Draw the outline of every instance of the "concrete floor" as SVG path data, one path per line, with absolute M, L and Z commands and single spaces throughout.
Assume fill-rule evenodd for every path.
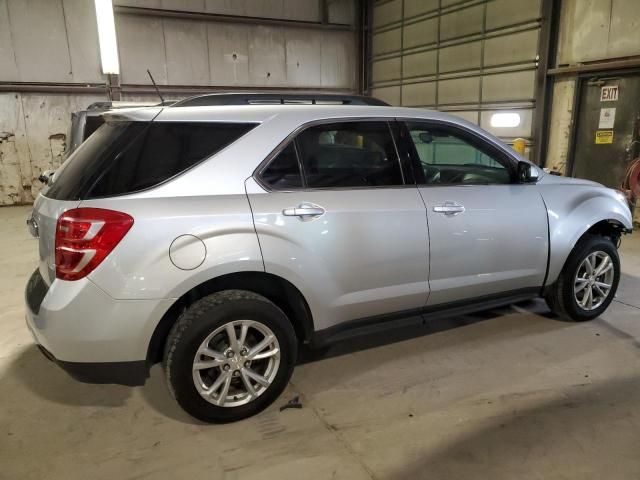
M 168 395 L 158 365 L 143 388 L 78 384 L 37 352 L 23 321 L 23 287 L 36 262 L 36 242 L 29 237 L 24 225 L 27 207 L 0 208 L 0 285 L 4 307 L 0 315 L 0 479 L 174 478 L 241 479 L 249 478 L 448 479 L 640 479 L 640 235 L 625 238 L 622 248 L 624 274 L 616 301 L 602 318 L 583 324 L 566 323 L 551 317 L 541 301 L 436 323 L 428 329 L 407 328 L 391 337 L 363 339 L 353 346 L 337 346 L 320 359 L 298 366 L 282 400 L 258 416 L 236 424 L 214 426 L 199 424 L 184 414 Z M 304 408 L 280 412 L 278 407 L 299 393 Z

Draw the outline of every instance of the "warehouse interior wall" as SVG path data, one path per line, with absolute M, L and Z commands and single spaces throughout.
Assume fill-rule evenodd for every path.
M 548 127 L 549 133 L 547 161 L 545 166 L 553 171 L 566 173 L 568 149 L 571 133 L 571 125 L 575 88 L 575 80 L 558 78 L 553 85 L 553 101 L 550 122 Z
M 536 78 L 541 26 L 541 0 L 378 0 L 373 3 L 371 24 L 372 38 L 370 56 L 370 86 L 372 94 L 394 105 L 431 108 L 452 113 L 479 125 L 509 143 L 519 137 L 527 140 L 527 155 L 534 142 L 533 122 L 536 105 Z M 520 119 L 516 126 L 503 127 L 491 122 L 494 114 L 502 112 L 516 113 Z
M 61 84 L 94 84 L 104 82 L 100 67 L 97 32 L 93 3 L 82 0 L 47 1 L 39 0 L 0 0 L 0 85 L 52 83 Z M 37 178 L 42 171 L 57 167 L 64 158 L 71 112 L 80 109 L 95 101 L 107 99 L 104 95 L 82 95 L 15 92 L 9 87 L 0 89 L 0 205 L 27 203 L 33 200 L 39 188 Z
M 178 99 L 197 93 L 254 88 L 267 89 L 288 89 L 353 93 L 358 90 L 357 0 L 117 0 L 113 1 L 120 62 L 120 75 L 108 77 L 101 72 L 98 37 L 93 0 L 0 0 L 0 205 L 31 203 L 41 187 L 37 178 L 43 171 L 56 168 L 65 160 L 72 112 L 85 109 L 92 103 L 114 99 L 133 101 L 158 101 L 146 71 L 150 69 L 166 99 Z
M 329 89 L 353 92 L 357 87 L 354 67 L 357 63 L 356 37 L 353 31 L 356 19 L 355 2 L 335 1 L 327 3 L 326 23 L 347 26 L 342 30 L 315 29 L 290 26 L 211 22 L 195 18 L 185 19 L 166 17 L 159 10 L 179 10 L 183 12 L 243 16 L 317 23 L 322 22 L 321 2 L 317 0 L 224 1 L 214 0 L 115 0 L 116 24 L 120 56 L 122 84 L 149 84 L 146 68 L 151 70 L 159 85 L 199 85 L 265 87 L 300 87 L 312 89 Z
M 640 3 L 636 0 L 562 0 L 555 68 L 549 71 L 555 76 L 553 95 L 546 166 L 563 174 L 567 173 L 567 157 L 571 136 L 576 84 L 579 74 L 587 75 L 611 69 L 622 71 L 628 68 L 640 67 L 640 44 L 638 30 L 640 26 Z

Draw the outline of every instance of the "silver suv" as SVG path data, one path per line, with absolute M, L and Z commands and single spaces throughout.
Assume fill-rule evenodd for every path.
M 631 214 L 623 196 L 594 182 L 553 176 L 524 160 L 492 135 L 459 118 L 434 111 L 356 104 L 368 101 L 303 101 L 299 104 L 208 106 L 206 97 L 172 106 L 119 111 L 104 115 L 106 122 L 60 167 L 36 201 L 28 226 L 39 239 L 40 264 L 26 288 L 27 324 L 44 353 L 80 381 L 139 385 L 145 381 L 151 364 L 162 361 L 169 388 L 181 406 L 194 417 L 209 422 L 233 421 L 255 414 L 276 400 L 292 374 L 300 344 L 316 346 L 344 339 L 371 328 L 393 327 L 408 318 L 424 319 L 484 309 L 542 295 L 556 314 L 578 321 L 593 319 L 609 306 L 618 285 L 621 271 L 617 248 L 622 234 L 632 229 Z

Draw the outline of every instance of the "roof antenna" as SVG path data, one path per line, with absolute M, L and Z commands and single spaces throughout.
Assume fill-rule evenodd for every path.
M 147 69 L 147 72 L 159 97 L 161 101 L 161 104 L 164 104 L 164 99 L 160 92 L 160 91 L 149 69 Z

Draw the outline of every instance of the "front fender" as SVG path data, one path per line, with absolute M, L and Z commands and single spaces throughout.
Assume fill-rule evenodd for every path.
M 631 213 L 626 203 L 618 197 L 615 191 L 602 186 L 561 184 L 557 185 L 539 185 L 548 212 L 550 249 L 549 256 L 549 267 L 545 286 L 556 281 L 569 255 L 580 238 L 592 227 L 598 223 L 604 221 L 618 223 L 628 230 L 632 230 L 632 222 Z

